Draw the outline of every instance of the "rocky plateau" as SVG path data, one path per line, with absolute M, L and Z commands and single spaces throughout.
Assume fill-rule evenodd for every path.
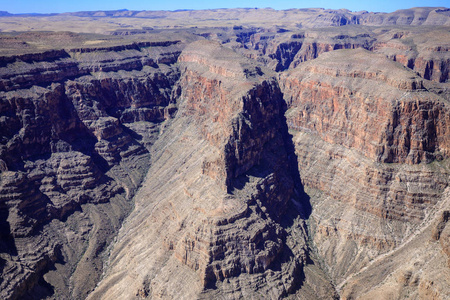
M 448 299 L 450 292 L 450 9 L 425 7 L 402 10 L 391 13 L 353 12 L 347 10 L 297 9 L 282 11 L 267 9 L 242 9 L 164 12 L 138 11 L 106 11 L 43 15 L 0 14 L 0 299 Z

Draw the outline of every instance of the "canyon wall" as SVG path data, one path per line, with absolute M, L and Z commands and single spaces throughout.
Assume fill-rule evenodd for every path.
M 447 53 L 449 48 L 447 41 L 449 37 L 447 27 L 433 26 L 425 27 L 341 27 L 295 30 L 256 28 L 240 28 L 234 31 L 235 37 L 222 33 L 221 38 L 215 37 L 245 56 L 259 61 L 277 72 L 294 68 L 303 62 L 315 59 L 324 53 L 336 50 L 361 48 L 387 56 L 391 60 L 395 61 L 413 70 L 424 79 L 445 83 L 449 81 L 448 57 Z
M 6 299 L 210 299 L 214 298 L 377 299 L 444 299 L 449 294 L 450 278 L 449 212 L 450 208 L 450 145 L 448 8 L 419 8 L 386 14 L 315 9 L 285 11 L 281 21 L 277 11 L 249 9 L 227 11 L 173 12 L 171 20 L 164 12 L 80 12 L 75 18 L 94 18 L 102 31 L 105 22 L 126 27 L 104 36 L 63 32 L 22 32 L 0 33 L 0 158 L 0 297 Z M 194 24 L 190 18 L 176 28 L 169 22 L 180 21 L 186 14 L 219 18 Z M 157 17 L 160 28 L 141 27 Z M 126 23 L 141 17 L 138 29 Z M 231 15 L 235 17 L 224 28 L 222 22 Z M 264 15 L 266 24 L 254 21 Z M 242 15 L 249 17 L 245 22 L 238 19 Z
M 157 136 L 161 122 L 171 117 L 176 109 L 171 103 L 172 87 L 180 75 L 171 65 L 176 61 L 181 49 L 179 40 L 162 43 L 141 43 L 101 49 L 76 49 L 2 58 L 1 78 L 0 133 L 2 140 L 0 151 L 1 173 L 0 190 L 2 222 L 1 253 L 1 297 L 7 299 L 52 295 L 63 298 L 83 298 L 94 287 L 102 269 L 102 252 L 109 243 L 133 205 L 131 199 L 145 176 L 150 160 L 149 147 Z
M 384 56 L 361 49 L 331 51 L 280 75 L 280 83 L 288 105 L 287 122 L 293 134 L 301 177 L 313 207 L 309 227 L 313 242 L 313 249 L 332 278 L 343 299 L 366 298 L 410 298 L 445 297 L 449 280 L 446 250 L 431 235 L 439 218 L 443 220 L 448 210 L 449 158 L 448 132 L 450 124 L 448 100 L 426 88 L 433 85 L 410 70 Z M 414 257 L 407 256 L 408 251 L 414 251 Z
M 306 239 L 304 222 L 294 203 L 300 208 L 304 200 L 295 165 L 288 164 L 293 149 L 284 118 L 285 104 L 273 72 L 253 64 L 217 43 L 204 41 L 191 44 L 180 56 L 181 78 L 175 90 L 179 91 L 178 110 L 176 117 L 155 145 L 151 155 L 158 158 L 151 166 L 146 180 L 136 197 L 136 207 L 121 231 L 111 253 L 107 273 L 89 299 L 126 298 L 136 297 L 161 299 L 170 298 L 210 298 L 223 297 L 240 298 L 261 293 L 277 298 L 297 293 L 305 278 L 303 266 L 307 264 Z M 316 288 L 319 294 L 332 296 L 334 292 L 325 280 L 320 281 L 325 288 L 314 286 L 307 291 L 311 294 Z M 294 213 L 287 213 L 287 207 L 294 208 Z

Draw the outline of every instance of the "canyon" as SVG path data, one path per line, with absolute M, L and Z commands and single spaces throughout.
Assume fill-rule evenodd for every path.
M 450 77 L 450 8 L 414 8 L 386 14 L 343 10 L 306 9 L 279 11 L 268 9 L 239 9 L 171 12 L 127 11 L 84 12 L 49 15 L 0 14 L 0 298 L 10 299 L 446 299 L 450 293 Z

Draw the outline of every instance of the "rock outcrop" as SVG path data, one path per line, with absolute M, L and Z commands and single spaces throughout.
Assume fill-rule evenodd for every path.
M 443 83 L 449 81 L 448 57 L 447 53 L 449 48 L 447 41 L 450 37 L 446 27 L 409 27 L 405 28 L 379 27 L 355 27 L 345 28 L 341 27 L 322 29 L 310 29 L 286 31 L 277 31 L 266 29 L 243 28 L 235 31 L 236 35 L 235 41 L 227 35 L 222 38 L 222 42 L 226 43 L 247 57 L 258 60 L 273 70 L 282 71 L 294 68 L 303 62 L 315 59 L 324 53 L 336 50 L 361 48 L 387 56 L 391 60 L 396 61 L 413 70 L 425 79 Z M 239 38 L 244 34 L 246 39 Z
M 317 8 L 292 9 L 279 11 L 269 8 L 264 9 L 254 8 L 226 9 L 202 10 L 192 11 L 188 10 L 168 11 L 124 11 L 84 12 L 66 13 L 65 16 L 72 16 L 88 18 L 115 18 L 120 17 L 148 19 L 173 19 L 177 20 L 196 19 L 207 19 L 210 21 L 223 22 L 231 19 L 248 21 L 249 20 L 264 20 L 270 24 L 280 22 L 280 19 L 284 18 L 286 23 L 291 22 L 300 27 L 312 28 L 323 27 L 353 25 L 380 26 L 398 25 L 399 26 L 409 25 L 413 26 L 430 25 L 450 25 L 448 8 L 440 7 L 420 7 L 408 9 L 398 10 L 392 13 L 388 13 L 361 11 L 355 12 L 345 9 L 337 9 L 339 10 Z
M 446 295 L 449 278 L 445 275 L 448 270 L 441 262 L 446 260 L 437 243 L 427 245 L 436 216 L 443 214 L 433 234 L 435 240 L 444 226 L 448 197 L 446 190 L 449 184 L 448 161 L 448 139 L 449 113 L 447 100 L 427 90 L 428 81 L 422 79 L 408 69 L 384 57 L 362 49 L 329 52 L 286 73 L 281 75 L 281 86 L 288 104 L 287 121 L 293 134 L 302 182 L 311 198 L 313 209 L 309 224 L 315 253 L 324 260 L 322 265 L 329 272 L 343 299 L 404 297 L 408 294 L 423 298 L 424 289 L 429 287 L 426 282 L 437 282 L 430 293 L 438 297 Z M 435 271 L 430 267 L 422 274 L 415 273 L 421 266 L 411 257 L 405 258 L 413 248 L 416 256 L 432 262 Z M 393 274 L 405 274 L 409 271 L 404 283 L 395 283 L 398 288 L 389 288 Z M 414 265 L 411 269 L 404 267 L 409 264 Z M 419 277 L 412 279 L 412 273 Z
M 384 54 L 389 58 L 402 64 L 418 73 L 423 78 L 434 81 L 444 83 L 449 81 L 449 59 L 447 54 L 450 48 L 448 41 L 450 35 L 445 27 L 440 28 L 438 27 L 430 31 L 422 31 L 415 28 L 402 30 L 394 29 L 383 31 L 377 39 L 372 48 L 374 52 Z
M 1 137 L 0 155 L 2 168 L 0 185 L 2 225 L 1 250 L 2 265 L 1 298 L 16 299 L 36 293 L 37 297 L 53 296 L 59 298 L 84 298 L 94 286 L 101 273 L 103 251 L 132 207 L 131 199 L 147 171 L 150 158 L 148 151 L 163 121 L 170 118 L 177 108 L 171 103 L 171 91 L 180 74 L 172 66 L 181 50 L 179 41 L 161 43 L 144 43 L 105 48 L 64 50 L 2 58 L 1 75 L 0 133 Z M 153 131 L 139 130 L 150 127 Z
M 450 292 L 450 225 L 450 177 L 449 10 L 445 8 L 416 8 L 388 14 L 319 9 L 286 10 L 254 9 L 157 12 L 137 11 L 87 12 L 46 16 L 0 16 L 0 255 L 0 299 L 212 299 L 228 298 L 281 299 L 444 299 Z
M 261 293 L 277 298 L 296 293 L 304 279 L 303 266 L 307 264 L 306 238 L 302 220 L 299 214 L 289 214 L 285 208 L 296 203 L 301 207 L 301 192 L 298 175 L 289 163 L 290 142 L 284 119 L 284 102 L 274 74 L 245 60 L 232 51 L 212 42 L 196 42 L 185 49 L 179 58 L 182 75 L 176 89 L 179 93 L 178 111 L 176 117 L 155 145 L 152 156 L 157 158 L 150 168 L 148 177 L 136 197 L 136 207 L 121 231 L 111 253 L 108 270 L 96 290 L 90 295 L 90 299 L 118 297 L 167 298 L 204 298 L 227 297 L 238 298 Z M 332 295 L 328 289 L 324 295 Z
M 449 112 L 445 99 L 426 91 L 423 80 L 408 70 L 382 56 L 373 54 L 364 50 L 343 50 L 327 53 L 310 63 L 303 64 L 288 75 L 284 85 L 286 99 L 292 109 L 289 113 L 289 120 L 291 128 L 304 128 L 318 133 L 324 141 L 356 149 L 368 157 L 380 162 L 389 163 L 416 163 L 449 157 L 450 141 L 447 136 L 450 129 Z

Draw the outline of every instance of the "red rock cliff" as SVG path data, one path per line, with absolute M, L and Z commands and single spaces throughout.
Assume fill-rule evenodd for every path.
M 317 133 L 324 141 L 359 150 L 363 155 L 381 162 L 399 162 L 416 163 L 449 157 L 450 151 L 450 142 L 448 133 L 450 129 L 449 112 L 445 100 L 424 90 L 422 79 L 385 58 L 363 50 L 356 51 L 336 51 L 320 57 L 312 63 L 301 65 L 283 80 L 283 87 L 290 109 L 289 118 L 289 127 L 310 130 Z M 368 61 L 366 57 L 370 57 L 371 66 L 364 65 Z M 342 60 L 348 60 L 350 55 L 351 64 Z
M 112 252 L 110 266 L 105 278 L 91 296 L 106 298 L 113 296 L 126 297 L 135 293 L 152 297 L 203 297 L 213 298 L 222 296 L 239 297 L 262 289 L 274 297 L 296 294 L 306 256 L 301 220 L 293 208 L 293 217 L 286 209 L 298 195 L 295 186 L 298 182 L 290 165 L 287 129 L 284 122 L 284 103 L 278 86 L 271 72 L 249 62 L 229 49 L 222 48 L 218 43 L 202 41 L 194 43 L 185 49 L 180 57 L 181 78 L 176 88 L 180 100 L 178 112 L 169 129 L 155 146 L 157 161 L 150 169 L 148 178 L 136 200 L 136 209 L 130 216 L 130 223 L 124 227 Z M 291 219 L 296 230 L 291 231 L 283 222 Z M 276 278 L 282 279 L 282 285 L 270 286 Z M 190 286 L 181 283 L 189 277 Z M 128 269 L 125 276 L 120 276 L 124 268 Z M 181 271 L 170 273 L 173 268 Z M 124 245 L 131 245 L 125 251 Z

